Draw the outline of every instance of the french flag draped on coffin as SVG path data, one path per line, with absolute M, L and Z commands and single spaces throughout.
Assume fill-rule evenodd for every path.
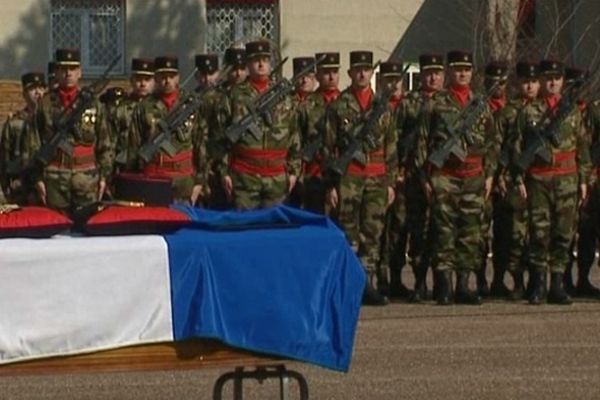
M 283 206 L 270 209 L 245 212 L 218 212 L 189 208 L 180 208 L 192 217 L 193 225 L 166 236 L 148 235 L 105 237 L 56 236 L 50 239 L 1 239 L 0 247 L 0 364 L 60 355 L 70 355 L 134 345 L 199 338 L 218 339 L 231 346 L 303 361 L 345 372 L 349 367 L 365 277 L 360 263 L 347 244 L 343 234 L 329 219 Z

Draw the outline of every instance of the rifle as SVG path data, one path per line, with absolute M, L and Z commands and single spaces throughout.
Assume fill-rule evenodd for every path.
M 532 127 L 533 138 L 526 147 L 515 162 L 516 167 L 521 171 L 526 171 L 533 163 L 537 156 L 546 163 L 551 163 L 553 156 L 552 148 L 560 145 L 559 129 L 561 125 L 577 106 L 576 91 L 581 90 L 581 82 L 576 81 L 571 83 L 565 88 L 564 93 L 559 102 L 556 111 L 549 108 L 547 109 L 539 123 L 535 123 Z
M 255 140 L 261 140 L 263 133 L 257 123 L 259 117 L 269 122 L 271 110 L 277 105 L 286 99 L 295 89 L 296 84 L 302 76 L 314 69 L 315 66 L 325 58 L 323 56 L 306 67 L 290 79 L 284 78 L 280 80 L 259 96 L 248 106 L 248 113 L 246 114 L 227 128 L 224 133 L 230 145 L 236 144 L 245 133 L 249 132 Z M 286 57 L 281 63 L 277 65 L 273 71 L 279 70 L 281 66 L 287 59 Z
M 71 157 L 73 152 L 73 145 L 68 141 L 69 135 L 73 132 L 79 137 L 79 123 L 84 112 L 90 108 L 96 97 L 100 93 L 104 90 L 110 81 L 108 77 L 110 73 L 114 68 L 121 57 L 120 53 L 114 58 L 100 77 L 89 85 L 81 88 L 71 107 L 64 110 L 53 121 L 53 129 L 55 133 L 50 140 L 41 147 L 34 156 L 34 160 L 36 160 L 45 166 L 53 159 L 59 149 Z
M 503 82 L 498 80 L 490 87 L 485 96 L 476 96 L 458 115 L 454 123 L 448 129 L 449 136 L 440 148 L 436 150 L 429 156 L 428 161 L 433 165 L 441 169 L 446 162 L 451 154 L 457 157 L 459 160 L 464 161 L 467 155 L 466 149 L 462 146 L 463 140 L 469 147 L 475 143 L 471 131 L 476 122 L 480 119 L 487 109 L 489 100 L 498 86 Z
M 172 157 L 178 152 L 172 142 L 173 133 L 177 131 L 192 115 L 196 113 L 203 103 L 203 95 L 209 90 L 223 87 L 227 80 L 227 73 L 230 67 L 225 67 L 220 71 L 218 79 L 214 86 L 207 87 L 199 91 L 194 92 L 190 94 L 182 101 L 164 118 L 158 122 L 158 127 L 159 133 L 155 136 L 147 143 L 142 146 L 138 152 L 138 154 L 146 163 L 151 161 L 159 151 L 163 151 Z
M 349 135 L 349 142 L 341 156 L 336 159 L 328 166 L 328 170 L 339 176 L 345 175 L 350 163 L 354 160 L 364 167 L 367 162 L 364 146 L 368 150 L 374 150 L 378 145 L 377 139 L 372 136 L 372 132 L 380 118 L 389 110 L 389 98 L 394 94 L 394 89 L 384 89 L 375 96 L 371 110 L 366 116 L 362 114 L 359 116 L 358 121 L 354 121 L 351 127 L 351 131 L 355 133 Z M 398 80 L 401 81 L 411 65 L 407 65 L 403 70 L 401 75 Z

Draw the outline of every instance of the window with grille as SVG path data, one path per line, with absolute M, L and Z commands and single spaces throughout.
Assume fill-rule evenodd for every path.
M 238 43 L 249 39 L 266 38 L 271 40 L 275 43 L 279 43 L 279 9 L 277 0 L 207 0 L 207 52 L 222 55 L 226 49 Z
M 81 52 L 83 73 L 87 75 L 100 75 L 118 54 L 122 55 L 121 60 L 112 71 L 113 74 L 124 74 L 124 39 L 125 17 L 125 0 L 51 0 L 50 22 L 51 26 L 50 35 L 50 57 L 53 58 L 55 49 L 60 48 L 79 48 Z

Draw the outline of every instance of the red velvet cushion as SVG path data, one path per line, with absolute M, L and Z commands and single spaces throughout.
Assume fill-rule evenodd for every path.
M 39 207 L 22 207 L 24 208 L 4 214 L 0 214 L 0 238 L 20 237 L 35 238 L 46 238 L 68 230 L 73 225 L 72 221 L 62 214 L 49 208 Z
M 174 231 L 190 222 L 189 216 L 183 212 L 165 207 L 135 207 L 109 206 L 89 218 L 83 229 L 87 234 L 94 235 L 118 235 L 141 234 L 155 234 L 166 233 Z

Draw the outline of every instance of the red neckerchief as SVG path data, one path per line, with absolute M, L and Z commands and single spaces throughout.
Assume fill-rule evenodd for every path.
M 583 100 L 579 100 L 577 103 L 578 107 L 580 111 L 581 112 L 585 112 L 585 111 L 587 107 L 587 103 Z
M 268 88 L 269 82 L 269 78 L 267 77 L 260 77 L 256 78 L 250 78 L 250 83 L 255 90 L 260 94 L 264 93 Z
M 403 97 L 402 96 L 392 95 L 389 101 L 389 105 L 392 110 L 395 111 L 400 103 Z
M 71 107 L 74 101 L 77 96 L 79 90 L 79 86 L 72 86 L 74 87 L 60 88 L 57 90 L 58 96 L 64 109 L 67 109 Z
M 544 101 L 545 99 L 545 103 L 550 109 L 553 113 L 556 109 L 560 100 L 560 96 L 555 94 L 553 94 L 545 96 Z
M 373 92 L 370 86 L 363 89 L 358 89 L 352 88 L 352 92 L 354 96 L 357 101 L 362 112 L 364 112 L 369 109 L 373 98 Z
M 338 98 L 340 94 L 340 90 L 336 88 L 332 89 L 328 89 L 322 90 L 320 92 L 326 104 L 329 104 L 334 101 Z
M 168 93 L 164 93 L 160 94 L 160 98 L 166 107 L 169 112 L 177 100 L 178 98 L 179 92 L 180 91 L 176 90 L 175 91 Z
M 455 100 L 463 107 L 467 105 L 470 100 L 471 94 L 470 87 L 468 86 L 450 86 L 448 89 L 450 93 L 454 96 Z
M 493 98 L 493 97 L 488 100 L 488 103 L 493 112 L 495 112 L 504 108 L 506 104 L 507 100 L 505 96 L 504 96 L 500 98 Z

